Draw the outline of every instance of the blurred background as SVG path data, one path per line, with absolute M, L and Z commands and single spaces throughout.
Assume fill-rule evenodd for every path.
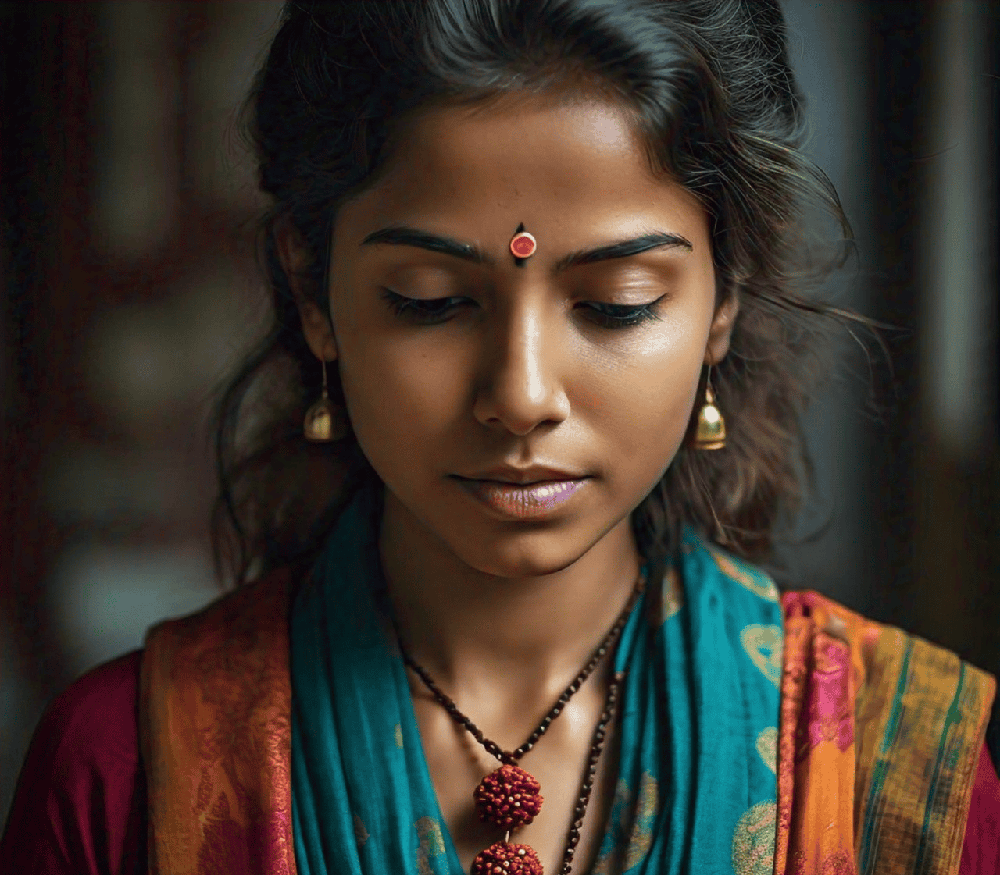
M 252 250 L 259 203 L 250 163 L 236 132 L 237 110 L 276 25 L 278 2 L 88 2 L 0 3 L 0 170 L 3 296 L 0 311 L 0 491 L 0 818 L 5 816 L 29 737 L 46 703 L 85 670 L 142 644 L 145 629 L 160 619 L 193 611 L 217 596 L 207 532 L 215 482 L 205 417 L 219 381 L 260 329 L 267 309 Z M 985 2 L 885 2 L 785 0 L 793 61 L 809 104 L 811 154 L 836 183 L 857 236 L 857 258 L 825 288 L 826 297 L 898 328 L 886 333 L 893 366 L 868 361 L 848 337 L 842 366 L 817 398 L 806 419 L 819 489 L 796 529 L 784 535 L 783 575 L 794 587 L 816 589 L 875 619 L 904 627 L 1000 674 L 1000 399 L 998 395 L 998 131 L 1000 127 L 1000 4 Z

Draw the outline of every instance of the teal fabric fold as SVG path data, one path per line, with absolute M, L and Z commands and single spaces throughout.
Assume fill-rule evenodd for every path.
M 621 709 L 619 773 L 615 796 L 593 872 L 599 875 L 765 873 L 773 860 L 777 787 L 777 735 L 783 623 L 778 593 L 772 581 L 759 570 L 726 554 L 686 528 L 678 558 L 656 585 L 650 585 L 627 622 L 616 656 L 616 670 L 627 673 Z M 342 515 L 313 572 L 296 595 L 291 614 L 292 746 L 292 808 L 296 863 L 300 875 L 458 875 L 462 869 L 436 799 L 423 750 L 404 667 L 386 617 L 379 610 L 375 594 L 381 582 L 373 499 L 362 492 Z

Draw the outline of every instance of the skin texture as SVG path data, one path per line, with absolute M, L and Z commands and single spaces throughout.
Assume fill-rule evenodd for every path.
M 731 295 L 718 304 L 708 217 L 696 199 L 674 182 L 653 174 L 625 113 L 601 98 L 515 95 L 474 108 L 447 106 L 423 110 L 408 122 L 379 181 L 340 209 L 334 229 L 329 298 L 333 325 L 299 288 L 305 336 L 317 358 L 338 359 L 348 414 L 360 445 L 387 487 L 379 549 L 401 633 L 417 659 L 487 735 L 509 750 L 522 743 L 600 641 L 627 599 L 641 565 L 628 517 L 660 478 L 678 449 L 691 419 L 701 368 L 726 355 L 737 304 Z M 606 664 L 579 691 L 541 742 L 520 763 L 540 780 L 545 803 L 537 820 L 514 835 L 537 850 L 547 872 L 556 872 L 608 678 Z M 503 836 L 475 821 L 470 792 L 497 764 L 410 678 L 422 738 L 442 810 L 466 870 L 476 852 Z M 571 500 L 535 520 L 506 518 L 485 507 L 452 478 L 500 464 L 546 464 L 589 476 Z M 478 264 L 409 245 L 361 243 L 379 229 L 402 224 L 476 245 L 493 263 Z M 655 231 L 679 235 L 690 243 L 555 272 L 565 255 Z M 614 781 L 615 739 L 606 748 L 577 856 L 577 867 L 593 860 Z M 394 313 L 382 297 L 383 288 L 414 299 L 454 298 L 444 321 L 428 325 Z M 615 330 L 600 325 L 593 305 L 645 305 L 660 297 L 654 320 Z M 288 275 L 301 275 L 308 258 L 291 229 L 278 236 Z M 520 223 L 537 239 L 537 251 L 517 267 L 508 246 Z

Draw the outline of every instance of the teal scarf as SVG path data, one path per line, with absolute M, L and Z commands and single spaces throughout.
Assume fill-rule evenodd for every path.
M 617 654 L 615 670 L 627 672 L 621 714 L 619 781 L 594 873 L 661 875 L 770 873 L 775 836 L 777 735 L 782 644 L 782 612 L 775 585 L 758 570 L 719 551 L 686 528 L 677 566 L 669 568 L 661 585 L 649 586 L 627 622 Z M 296 864 L 300 875 L 458 875 L 463 872 L 436 800 L 415 717 L 405 669 L 373 597 L 380 575 L 372 501 L 362 493 L 342 516 L 311 576 L 296 596 L 291 616 L 292 745 L 292 806 Z

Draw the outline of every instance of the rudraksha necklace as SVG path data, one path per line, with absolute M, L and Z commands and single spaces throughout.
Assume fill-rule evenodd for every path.
M 516 764 L 542 737 L 573 695 L 579 690 L 610 650 L 614 650 L 626 622 L 644 588 L 644 573 L 640 573 L 629 599 L 613 625 L 583 667 L 525 742 L 514 751 L 506 751 L 484 734 L 437 685 L 424 669 L 416 662 L 399 639 L 399 646 L 403 659 L 457 724 L 465 728 L 482 747 L 502 764 L 498 769 L 484 777 L 473 793 L 476 811 L 481 820 L 505 829 L 505 837 L 479 853 L 473 861 L 469 875 L 543 875 L 543 867 L 535 851 L 530 846 L 508 842 L 512 831 L 531 822 L 539 812 L 543 801 L 538 780 Z M 609 725 L 617 709 L 618 695 L 625 675 L 619 671 L 610 681 L 601 715 L 595 728 L 588 758 L 566 843 L 559 875 L 569 875 Z

